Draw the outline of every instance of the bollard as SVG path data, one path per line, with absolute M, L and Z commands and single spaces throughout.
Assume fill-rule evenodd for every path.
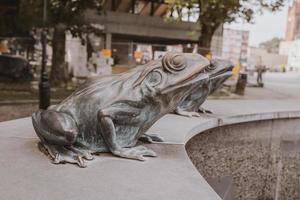
M 236 83 L 236 88 L 235 93 L 239 95 L 244 95 L 245 91 L 245 89 L 247 82 L 247 74 L 245 73 L 239 73 L 237 84 Z

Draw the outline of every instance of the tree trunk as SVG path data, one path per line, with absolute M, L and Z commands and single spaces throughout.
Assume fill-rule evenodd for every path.
M 201 32 L 201 34 L 199 38 L 199 44 L 198 42 L 199 48 L 198 46 L 198 51 L 201 55 L 205 56 L 210 53 L 210 50 L 212 38 L 214 33 L 216 29 L 215 27 L 204 25 L 202 25 Z
M 67 67 L 65 61 L 65 33 L 66 28 L 63 24 L 58 24 L 54 29 L 54 33 L 52 43 L 53 50 L 52 61 L 52 65 L 50 79 L 52 85 L 57 86 L 64 86 L 68 80 L 68 76 Z

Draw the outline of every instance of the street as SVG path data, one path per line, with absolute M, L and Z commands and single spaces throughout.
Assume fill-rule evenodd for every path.
M 293 72 L 281 73 L 276 73 L 268 72 L 263 75 L 264 86 L 263 88 L 257 87 L 247 87 L 245 96 L 242 98 L 249 99 L 300 99 L 300 73 Z M 256 83 L 256 75 L 252 76 L 249 76 L 249 83 L 254 84 L 252 83 Z

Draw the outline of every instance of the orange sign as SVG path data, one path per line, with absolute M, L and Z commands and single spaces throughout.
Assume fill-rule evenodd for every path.
M 101 55 L 104 57 L 111 57 L 112 55 L 112 53 L 110 49 L 102 49 L 101 51 Z
M 8 52 L 7 44 L 4 42 L 0 42 L 0 53 Z
M 238 73 L 239 75 L 240 69 L 241 67 L 239 61 L 235 66 L 234 64 L 234 68 L 232 70 L 232 76 L 228 79 L 233 80 L 237 77 Z
M 209 60 L 213 59 L 212 58 L 212 54 L 210 52 L 206 54 L 205 57 Z
M 134 58 L 137 59 L 141 59 L 143 56 L 143 52 L 139 51 L 135 51 L 134 54 Z

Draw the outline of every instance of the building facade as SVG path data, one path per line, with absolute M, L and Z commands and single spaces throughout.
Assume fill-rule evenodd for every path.
M 294 0 L 290 7 L 289 5 L 288 14 L 287 25 L 285 41 L 291 41 L 295 39 L 300 36 L 300 0 Z
M 266 50 L 261 48 L 254 47 L 250 47 L 249 49 L 248 56 L 248 61 L 247 70 L 251 71 L 255 71 L 256 64 L 257 65 L 263 65 L 271 71 L 282 71 L 282 70 L 287 64 L 288 56 L 284 55 L 280 55 L 275 53 L 270 53 Z
M 249 31 L 240 30 L 236 30 L 227 28 L 224 28 L 223 32 L 222 51 L 222 58 L 227 59 L 231 61 L 236 65 L 237 64 L 241 64 L 242 67 L 246 67 L 247 63 L 247 56 L 249 37 Z
M 290 45 L 288 56 L 288 60 L 287 69 L 290 71 L 300 71 L 300 39 L 298 39 L 293 41 L 292 41 Z
M 197 23 L 190 21 L 179 21 L 175 22 L 169 21 L 165 18 L 171 12 L 169 6 L 163 1 L 141 0 L 113 0 L 109 1 L 105 1 L 104 7 L 105 13 L 104 15 L 98 15 L 96 10 L 87 11 L 85 16 L 87 21 L 103 26 L 102 47 L 111 51 L 116 64 L 127 65 L 135 64 L 135 55 L 142 55 L 135 52 L 140 50 L 141 46 L 150 45 L 152 46 L 152 54 L 150 57 L 154 57 L 155 52 L 166 51 L 168 45 L 183 45 L 183 51 L 186 52 L 191 51 L 192 48 L 188 48 L 193 44 L 197 43 L 200 35 L 200 31 Z M 149 57 L 147 52 L 146 56 Z M 144 51 L 139 52 L 143 53 Z

